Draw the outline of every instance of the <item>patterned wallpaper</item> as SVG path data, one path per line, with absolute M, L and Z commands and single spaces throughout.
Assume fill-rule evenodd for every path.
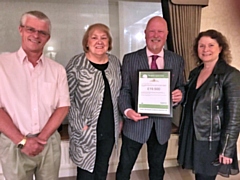
M 240 70 L 240 1 L 238 0 L 209 0 L 209 6 L 203 8 L 202 11 L 201 31 L 203 31 L 209 29 L 215 29 L 219 31 L 224 35 L 225 35 L 230 43 L 230 46 L 232 54 L 233 59 L 232 64 L 234 66 Z

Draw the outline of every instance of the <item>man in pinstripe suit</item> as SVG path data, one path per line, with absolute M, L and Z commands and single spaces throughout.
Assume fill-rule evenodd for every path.
M 182 101 L 183 94 L 183 90 L 179 87 L 183 85 L 183 79 L 184 61 L 182 57 L 170 51 L 162 49 L 166 41 L 168 33 L 167 24 L 165 20 L 162 17 L 156 16 L 149 20 L 145 30 L 146 47 L 135 52 L 130 53 L 124 56 L 122 68 L 122 86 L 119 99 L 119 105 L 120 111 L 124 114 L 125 118 L 123 128 L 121 153 L 116 175 L 116 180 L 129 180 L 131 172 L 143 143 L 147 143 L 149 171 L 149 180 L 163 180 L 164 172 L 163 164 L 165 157 L 171 130 L 172 118 L 164 117 L 153 117 L 143 116 L 136 112 L 137 88 L 138 87 L 137 82 L 138 75 L 137 70 L 143 70 L 150 69 L 152 61 L 151 55 L 158 55 L 156 62 L 158 69 L 172 69 L 172 76 L 171 87 L 173 104 L 177 104 Z

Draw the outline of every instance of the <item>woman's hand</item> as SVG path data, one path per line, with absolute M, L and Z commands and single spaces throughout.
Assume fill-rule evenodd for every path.
M 223 164 L 232 164 L 232 158 L 226 157 L 222 155 L 219 155 L 219 162 Z

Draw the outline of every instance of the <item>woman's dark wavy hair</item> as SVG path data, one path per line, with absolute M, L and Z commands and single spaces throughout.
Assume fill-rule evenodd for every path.
M 227 40 L 226 37 L 219 32 L 213 29 L 209 29 L 211 30 L 204 31 L 199 33 L 194 42 L 193 50 L 193 54 L 197 61 L 197 64 L 201 64 L 202 62 L 202 61 L 198 56 L 198 43 L 202 36 L 203 37 L 209 37 L 216 40 L 219 45 L 222 49 L 219 55 L 219 59 L 221 59 L 225 60 L 228 64 L 231 63 L 232 59 L 230 48 Z

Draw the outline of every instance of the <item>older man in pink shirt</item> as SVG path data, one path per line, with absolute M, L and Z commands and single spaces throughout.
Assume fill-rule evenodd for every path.
M 43 49 L 45 45 L 50 38 L 50 34 L 51 24 L 49 18 L 41 12 L 37 11 L 31 11 L 22 15 L 20 23 L 19 30 L 22 40 L 22 45 L 18 51 L 13 53 L 5 54 L 0 55 L 0 143 L 0 158 L 4 175 L 7 180 L 28 180 L 33 179 L 34 174 L 36 180 L 57 180 L 60 163 L 60 157 L 61 153 L 60 144 L 60 138 L 59 134 L 56 130 L 62 122 L 68 111 L 70 105 L 68 88 L 65 70 L 63 66 L 43 55 Z

